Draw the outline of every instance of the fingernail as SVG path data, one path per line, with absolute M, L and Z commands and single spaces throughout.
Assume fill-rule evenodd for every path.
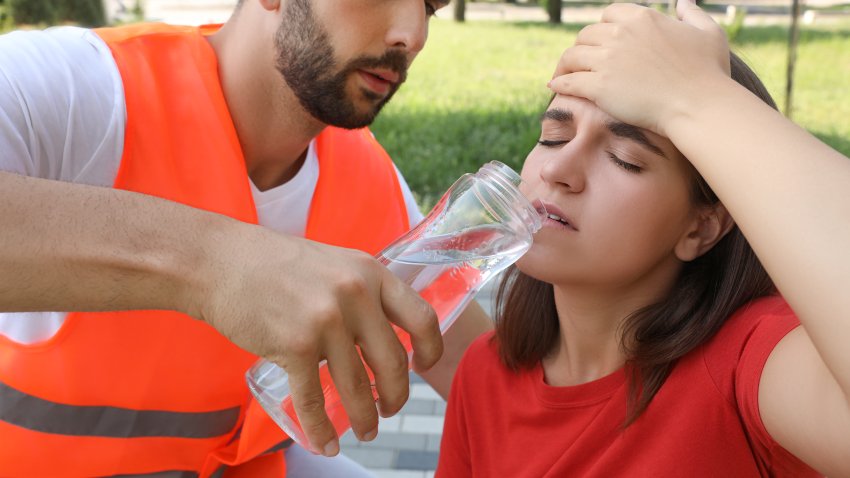
M 339 446 L 338 441 L 335 439 L 325 445 L 323 452 L 324 456 L 331 457 L 336 456 L 339 452 Z
M 363 435 L 363 441 L 371 441 L 375 439 L 377 435 L 378 431 L 377 427 L 372 430 L 368 432 Z
M 547 81 L 547 88 L 551 88 L 551 82 L 552 84 L 551 79 L 548 83 Z

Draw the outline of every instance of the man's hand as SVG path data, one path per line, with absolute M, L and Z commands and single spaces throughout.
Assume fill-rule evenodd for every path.
M 334 431 L 324 411 L 317 364 L 325 358 L 357 436 L 368 439 L 377 425 L 377 414 L 371 388 L 357 346 L 375 375 L 381 415 L 395 414 L 408 398 L 408 371 L 406 354 L 392 330 L 391 323 L 408 331 L 412 337 L 414 366 L 419 372 L 432 366 L 442 355 L 442 341 L 434 311 L 418 295 L 367 254 L 311 242 L 151 196 L 124 191 L 25 177 L 0 171 L 0 212 L 4 226 L 0 239 L 0 311 L 80 310 L 85 311 L 166 309 L 186 313 L 206 321 L 239 346 L 276 363 L 288 371 L 295 407 L 311 445 L 333 456 L 338 449 Z
M 189 313 L 206 321 L 239 346 L 281 366 L 288 373 L 294 406 L 308 440 L 315 450 L 329 456 L 337 455 L 339 448 L 334 429 L 324 410 L 324 401 L 317 364 L 325 358 L 356 435 L 362 440 L 372 440 L 377 432 L 378 418 L 369 378 L 358 353 L 358 348 L 375 377 L 381 416 L 395 415 L 407 400 L 409 390 L 407 354 L 390 326 L 394 323 L 411 334 L 414 351 L 414 367 L 418 372 L 430 368 L 442 355 L 442 342 L 435 313 L 428 304 L 372 257 L 365 253 L 321 244 L 232 221 L 213 244 L 214 258 L 200 292 L 189 302 L 199 305 Z

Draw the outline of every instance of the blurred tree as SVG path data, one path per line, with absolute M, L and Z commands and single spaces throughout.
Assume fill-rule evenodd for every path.
M 549 18 L 549 22 L 553 24 L 558 24 L 562 23 L 562 0 L 546 0 L 546 8 Z
M 452 0 L 454 5 L 454 17 L 455 21 L 460 22 L 465 22 L 465 0 Z
M 58 1 L 58 17 L 63 21 L 74 23 L 87 27 L 97 27 L 106 25 L 106 17 L 104 5 L 102 0 L 65 0 L 63 1 Z
M 6 0 L 0 0 L 0 29 L 1 31 L 6 25 L 8 17 L 7 8 L 7 4 Z
M 802 8 L 802 4 L 801 0 L 792 0 L 791 11 L 791 22 L 789 32 L 786 71 L 785 99 L 784 112 L 788 118 L 792 118 L 793 108 L 793 94 L 794 74 L 797 57 L 797 47 L 799 40 L 799 19 Z
M 17 24 L 30 24 L 34 25 L 39 24 L 55 24 L 57 20 L 57 15 L 56 6 L 53 0 L 10 0 L 9 6 L 11 15 Z
M 17 24 L 40 24 L 53 25 L 59 23 L 71 23 L 89 27 L 98 27 L 106 24 L 106 18 L 103 0 L 10 0 L 11 15 Z

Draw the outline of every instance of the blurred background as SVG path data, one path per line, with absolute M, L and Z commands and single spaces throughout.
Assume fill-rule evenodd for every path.
M 559 56 L 583 26 L 599 19 L 605 1 L 550 0 L 499 2 L 454 0 L 432 20 L 429 42 L 412 67 L 407 83 L 382 112 L 372 129 L 405 176 L 425 213 L 443 192 L 463 173 L 476 171 L 486 161 L 499 160 L 518 169 L 539 135 L 539 118 L 551 95 L 546 86 Z M 698 2 L 725 28 L 733 49 L 758 73 L 786 115 L 843 154 L 850 157 L 850 3 L 844 0 L 730 0 Z M 192 25 L 224 22 L 237 1 L 233 0 L 0 0 L 0 31 L 21 28 L 40 28 L 60 24 L 97 26 L 153 20 Z M 384 478 L 426 478 L 434 475 L 445 403 L 415 374 L 412 378 L 411 399 L 399 415 L 382 421 L 377 441 L 361 445 L 349 434 L 343 437 L 343 451 Z M 491 307 L 492 287 L 477 297 L 487 310 Z M 667 1 L 647 4 L 661 11 L 670 11 Z
M 372 129 L 406 177 L 423 210 L 427 211 L 460 174 L 476 171 L 482 163 L 496 159 L 518 168 L 538 137 L 539 117 L 550 97 L 546 85 L 560 53 L 571 43 L 582 26 L 598 19 L 605 2 L 568 0 L 515 0 L 511 2 L 473 2 L 454 0 L 433 19 L 429 42 L 412 67 L 408 81 L 376 121 Z M 730 0 L 723 2 L 700 2 L 726 30 L 733 48 L 758 73 L 786 115 L 844 154 L 850 156 L 850 2 L 843 0 Z M 109 25 L 146 20 L 192 25 L 225 22 L 236 0 L 0 0 L 0 28 L 41 28 L 54 24 Z M 663 11 L 670 8 L 666 0 L 648 5 Z

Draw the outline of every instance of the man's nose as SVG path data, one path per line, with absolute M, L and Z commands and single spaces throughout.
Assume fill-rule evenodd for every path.
M 388 47 L 402 49 L 407 53 L 415 55 L 424 48 L 428 33 L 428 17 L 425 10 L 425 6 L 423 0 L 405 0 L 396 2 L 391 11 L 390 26 L 385 40 Z

